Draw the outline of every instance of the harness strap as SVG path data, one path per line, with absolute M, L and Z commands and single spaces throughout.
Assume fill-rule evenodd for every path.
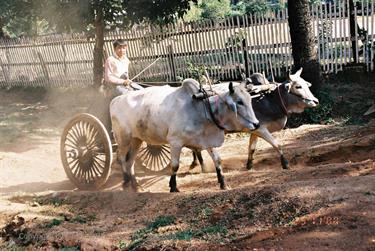
M 201 90 L 204 95 L 204 97 L 203 101 L 205 105 L 207 110 L 208 110 L 210 115 L 212 119 L 212 120 L 217 127 L 222 130 L 226 130 L 225 129 L 220 123 L 215 116 L 215 115 L 212 109 L 209 99 L 209 97 L 206 91 L 202 88 Z M 217 103 L 217 100 L 216 101 L 215 103 Z M 219 104 L 215 104 L 217 105 Z
M 288 112 L 285 104 L 280 92 L 280 86 L 281 86 L 280 84 L 277 88 L 280 102 L 281 104 L 282 109 L 283 107 L 283 111 L 285 115 L 288 115 Z

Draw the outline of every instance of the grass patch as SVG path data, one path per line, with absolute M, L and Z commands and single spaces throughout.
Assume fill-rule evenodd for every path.
M 176 219 L 174 216 L 159 216 L 152 222 L 147 226 L 147 228 L 153 230 L 151 231 L 158 229 L 160 227 L 166 226 L 170 225 L 174 223 Z
M 141 229 L 135 232 L 131 237 L 131 244 L 130 242 L 128 246 L 126 246 L 119 249 L 124 249 L 131 250 L 135 248 L 145 240 L 149 234 L 153 233 L 156 230 L 161 227 L 167 226 L 175 223 L 176 218 L 173 216 L 168 215 L 170 216 L 160 216 L 155 219 L 155 220 L 148 224 L 146 228 Z
M 95 214 L 91 214 L 86 216 L 82 215 L 78 215 L 74 217 L 69 221 L 79 223 L 81 224 L 84 224 L 88 222 L 92 221 L 96 219 L 96 215 Z
M 52 228 L 52 227 L 60 225 L 63 221 L 62 219 L 58 219 L 54 218 L 55 219 L 51 219 L 53 220 L 45 224 L 45 227 L 48 228 Z
M 184 240 L 188 241 L 194 238 L 197 238 L 202 239 L 208 235 L 213 235 L 217 234 L 222 235 L 227 235 L 228 231 L 227 227 L 222 224 L 215 224 L 217 225 L 213 225 L 205 227 L 201 229 L 193 230 L 194 229 L 189 229 L 177 232 L 177 233 L 167 235 L 162 239 L 177 240 Z

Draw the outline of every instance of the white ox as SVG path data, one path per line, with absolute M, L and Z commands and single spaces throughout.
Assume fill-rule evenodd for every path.
M 254 130 L 259 126 L 259 122 L 256 118 L 251 104 L 251 97 L 243 85 L 235 85 L 229 83 L 226 88 L 208 99 L 208 103 L 213 113 L 210 113 L 202 100 L 193 99 L 192 95 L 198 92 L 198 82 L 192 79 L 183 80 L 182 87 L 175 88 L 168 86 L 152 87 L 122 95 L 113 99 L 110 106 L 110 111 L 114 136 L 118 144 L 118 151 L 123 171 L 124 187 L 129 185 L 137 191 L 142 189 L 135 179 L 134 161 L 142 141 L 155 145 L 170 144 L 171 148 L 171 162 L 172 172 L 169 184 L 171 192 L 178 192 L 176 176 L 179 166 L 180 151 L 184 147 L 199 150 L 207 149 L 215 164 L 218 180 L 221 189 L 227 188 L 222 173 L 220 156 L 214 148 L 221 146 L 224 141 L 224 130 L 231 131 Z

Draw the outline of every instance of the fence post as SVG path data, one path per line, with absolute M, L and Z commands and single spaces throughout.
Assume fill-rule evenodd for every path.
M 358 51 L 356 38 L 357 36 L 357 32 L 356 34 L 357 29 L 356 25 L 357 25 L 356 15 L 355 11 L 354 2 L 353 0 L 349 0 L 349 9 L 350 33 L 350 37 L 352 45 L 352 52 L 353 58 L 355 63 L 358 63 L 357 51 Z
M 2 69 L 3 75 L 6 83 L 10 82 L 9 81 L 9 74 L 6 68 L 1 59 L 0 57 L 0 65 Z
M 37 53 L 36 51 L 38 57 L 41 64 L 42 70 L 44 76 L 47 81 L 50 81 L 49 73 L 42 55 L 38 50 Z
M 62 41 L 61 46 L 63 53 L 63 59 L 64 71 L 64 75 L 67 76 L 67 62 L 66 57 L 67 59 L 67 54 L 65 46 L 63 42 Z
M 168 45 L 168 62 L 171 70 L 172 76 L 172 81 L 176 81 L 177 80 L 176 71 L 175 65 L 174 58 L 173 46 L 171 45 L 172 44 Z
M 242 44 L 244 60 L 245 71 L 246 77 L 249 77 L 250 76 L 249 65 L 248 55 L 246 39 L 244 39 L 246 38 L 242 39 Z

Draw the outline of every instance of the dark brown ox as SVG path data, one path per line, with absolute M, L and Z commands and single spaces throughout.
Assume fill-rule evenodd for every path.
M 259 136 L 271 144 L 279 153 L 281 164 L 284 169 L 288 169 L 288 162 L 283 153 L 281 145 L 277 141 L 271 134 L 273 132 L 279 131 L 284 128 L 287 121 L 288 116 L 293 113 L 301 113 L 307 108 L 316 107 L 319 103 L 318 99 L 310 92 L 311 83 L 304 80 L 301 76 L 302 68 L 294 74 L 289 76 L 289 80 L 281 84 L 277 84 L 273 91 L 265 94 L 265 96 L 259 99 L 252 99 L 252 105 L 256 116 L 260 122 L 260 127 L 256 131 L 250 132 L 249 147 L 247 165 L 247 169 L 251 169 L 253 166 L 253 158 Z M 259 73 L 255 73 L 250 77 L 253 84 L 258 85 L 265 85 L 269 84 L 263 75 Z M 198 165 L 197 157 L 201 165 L 203 173 L 207 171 L 200 152 L 195 152 L 191 168 L 193 168 Z

